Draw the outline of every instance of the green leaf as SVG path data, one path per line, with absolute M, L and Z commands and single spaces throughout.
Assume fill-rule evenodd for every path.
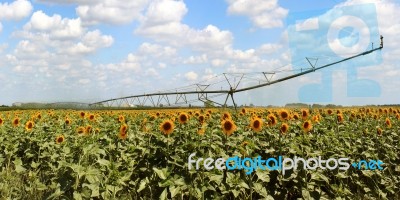
M 309 191 L 305 188 L 303 188 L 302 191 L 302 195 L 303 199 L 311 199 L 311 197 Z
M 267 171 L 261 170 L 257 170 L 256 173 L 257 176 L 259 180 L 260 180 L 265 183 L 268 182 L 270 182 L 269 172 Z
M 263 184 L 259 183 L 253 183 L 254 189 L 257 193 L 266 198 L 269 196 L 267 190 L 266 192 L 266 188 L 261 185 Z
M 156 169 L 158 168 L 153 168 L 154 172 L 155 171 L 159 178 L 162 178 L 160 179 L 165 180 L 167 177 L 165 172 L 163 171 L 165 170 Z
M 141 190 L 145 189 L 146 186 L 148 182 L 147 176 L 146 179 L 142 179 L 140 182 L 139 187 L 137 191 L 138 192 L 143 191 Z
M 223 179 L 223 175 L 211 175 L 210 177 L 210 181 L 214 181 L 215 182 L 219 185 L 220 185 Z
M 78 200 L 82 200 L 82 198 L 81 194 L 75 191 L 73 194 L 73 199 Z
M 231 192 L 232 192 L 235 198 L 237 198 L 239 196 L 240 192 L 236 190 L 232 190 Z
M 161 194 L 159 198 L 161 200 L 166 200 L 167 198 L 167 188 L 165 188 Z
M 174 198 L 181 190 L 181 188 L 179 187 L 172 186 L 170 187 L 169 188 L 169 189 L 171 193 L 171 198 Z
M 98 159 L 97 161 L 100 165 L 105 166 L 107 166 L 107 168 L 110 164 L 111 163 L 107 160 L 103 159 Z
M 241 181 L 240 181 L 239 185 L 243 188 L 250 189 L 247 183 L 246 184 L 243 180 Z

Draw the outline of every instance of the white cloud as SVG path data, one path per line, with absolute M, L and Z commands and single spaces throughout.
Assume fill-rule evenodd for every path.
M 69 54 L 74 55 L 79 54 L 77 55 L 92 53 L 96 51 L 97 49 L 102 48 L 109 47 L 113 44 L 113 40 L 112 36 L 106 35 L 101 35 L 101 33 L 98 29 L 94 31 L 90 31 L 86 33 L 82 39 L 82 41 L 66 49 L 66 50 Z
M 30 20 L 23 28 L 28 31 L 39 32 L 44 32 L 48 33 L 50 38 L 59 39 L 65 39 L 78 38 L 84 33 L 84 29 L 82 27 L 80 18 L 75 19 L 63 18 L 57 14 L 50 16 L 46 15 L 43 11 L 36 11 L 32 16 Z
M 4 44 L 0 44 L 0 53 L 1 53 L 8 48 L 8 44 L 6 43 L 2 43 Z M 0 32 L 1 32 L 1 31 L 0 30 Z
M 278 44 L 273 44 L 267 43 L 269 44 L 264 44 L 259 47 L 258 52 L 264 54 L 271 54 L 276 52 L 282 48 L 282 45 Z
M 131 0 L 127 1 L 123 0 L 39 0 L 37 1 L 52 4 L 77 4 L 76 10 L 76 14 L 80 17 L 84 25 L 92 25 L 104 23 L 106 24 L 119 25 L 131 23 L 131 22 L 140 18 L 141 17 L 141 13 L 145 8 L 150 0 Z
M 174 48 L 169 46 L 163 46 L 156 44 L 144 43 L 142 44 L 141 44 L 138 50 L 138 53 L 142 55 L 145 55 L 158 58 L 166 58 L 170 57 L 177 56 L 177 49 Z
M 201 54 L 203 55 L 195 56 L 191 56 L 183 61 L 183 64 L 203 64 L 208 62 L 207 54 Z
M 215 67 L 220 67 L 224 65 L 228 62 L 227 60 L 219 59 L 214 59 L 211 61 L 211 65 Z
M 159 74 L 156 69 L 152 68 L 150 68 L 146 70 L 145 75 L 147 76 L 158 77 L 159 75 Z
M 263 28 L 268 28 L 283 27 L 283 21 L 287 14 L 288 14 L 288 10 L 285 9 L 279 6 L 277 0 L 227 0 L 228 4 L 229 4 L 228 9 L 228 13 L 234 15 L 241 15 L 248 16 L 252 22 L 256 27 Z
M 141 65 L 140 61 L 141 61 L 140 57 L 137 56 L 131 53 L 130 53 L 125 60 L 120 63 L 116 64 L 109 64 L 105 67 L 107 67 L 107 69 L 118 72 L 123 72 L 132 71 L 136 73 L 139 73 L 141 70 Z
M 10 3 L 10 4 L 6 2 L 4 3 L 0 3 L 0 19 L 11 20 L 20 20 L 28 16 L 29 16 L 33 9 L 32 5 L 31 5 L 30 1 L 24 0 L 17 0 Z
M 174 46 L 186 46 L 198 51 L 207 51 L 211 49 L 219 49 L 231 44 L 233 39 L 232 34 L 228 31 L 222 31 L 213 25 L 209 25 L 203 29 L 199 30 L 194 29 L 185 24 L 181 23 L 183 17 L 187 12 L 187 8 L 183 1 L 157 0 L 151 3 L 146 11 L 145 16 L 139 21 L 141 22 L 139 26 L 135 31 L 135 33 L 148 37 L 160 42 L 165 42 Z
M 3 27 L 1 21 L 0 24 L 0 34 L 2 31 Z
M 87 84 L 91 82 L 90 79 L 79 79 L 78 83 L 79 82 L 81 84 Z
M 148 0 L 123 1 L 121 0 L 106 0 L 104 1 L 100 1 L 94 4 L 87 4 L 81 5 L 76 8 L 76 13 L 78 14 L 85 24 L 95 24 L 99 23 L 116 24 L 126 24 L 131 22 L 136 19 L 137 19 L 141 16 L 141 12 L 145 7 L 148 3 Z
M 183 76 L 187 79 L 185 80 L 192 81 L 196 81 L 198 77 L 198 74 L 192 71 L 191 71 L 187 73 Z

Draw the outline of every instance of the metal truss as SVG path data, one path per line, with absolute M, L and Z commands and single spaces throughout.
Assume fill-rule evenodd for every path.
M 301 69 L 300 72 L 273 80 L 273 78 L 278 72 L 261 72 L 265 79 L 259 81 L 259 84 L 239 88 L 239 86 L 246 74 L 241 72 L 238 77 L 239 79 L 237 83 L 228 78 L 226 73 L 223 74 L 225 81 L 229 85 L 229 89 L 209 89 L 211 84 L 195 84 L 195 89 L 188 91 L 182 91 L 178 90 L 167 92 L 158 92 L 111 99 L 90 104 L 88 105 L 91 107 L 121 107 L 144 106 L 154 106 L 152 107 L 169 106 L 187 104 L 200 101 L 205 103 L 210 102 L 226 108 L 230 96 L 235 109 L 237 106 L 234 99 L 234 94 L 267 86 L 282 82 L 291 79 L 337 64 L 359 57 L 366 55 L 383 48 L 383 38 L 381 35 L 380 40 L 380 46 L 350 57 L 317 67 L 318 58 L 306 58 L 306 59 L 311 68 Z M 211 100 L 213 97 L 226 95 L 225 102 L 221 103 Z

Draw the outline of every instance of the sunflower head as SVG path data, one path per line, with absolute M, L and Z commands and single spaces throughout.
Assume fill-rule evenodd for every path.
M 15 128 L 16 127 L 19 125 L 20 121 L 18 117 L 17 117 L 13 119 L 12 124 Z
M 78 127 L 77 129 L 77 133 L 80 135 L 85 133 L 86 129 L 87 128 L 80 126 L 82 127 Z
M 88 118 L 89 118 L 90 121 L 94 121 L 95 119 L 95 115 L 94 114 L 90 114 Z
M 198 129 L 197 134 L 200 135 L 204 135 L 205 133 L 205 129 L 206 128 L 202 127 Z
M 289 129 L 289 127 L 287 123 L 283 123 L 280 128 L 280 131 L 283 135 L 286 134 Z
M 290 116 L 289 117 L 289 112 L 286 110 L 282 110 L 279 112 L 279 116 L 281 120 L 288 120 Z
M 199 121 L 202 125 L 205 121 L 205 116 L 204 115 L 200 115 L 198 118 Z
M 127 134 L 128 126 L 126 124 L 122 124 L 124 125 L 121 125 L 118 136 L 120 139 L 125 139 L 127 138 Z
M 246 110 L 247 109 L 243 108 L 241 109 L 241 113 L 246 114 Z
M 0 116 L 0 124 L 1 126 L 4 122 L 4 121 Z
M 293 119 L 296 120 L 300 119 L 299 118 L 299 115 L 296 113 L 293 114 Z
M 277 124 L 277 119 L 274 114 L 269 114 L 267 117 L 268 124 L 269 126 L 273 126 Z
M 71 119 L 67 118 L 65 120 L 65 124 L 68 125 L 70 125 L 72 123 Z
M 233 121 L 230 119 L 226 119 L 221 122 L 222 131 L 228 136 L 229 136 L 235 131 L 236 131 L 237 128 Z
M 312 128 L 312 124 L 311 121 L 308 120 L 304 122 L 302 126 L 302 128 L 305 132 L 309 132 Z
M 64 136 L 62 135 L 60 135 L 56 137 L 56 143 L 59 144 L 64 142 L 65 140 Z
M 377 133 L 380 137 L 382 134 L 383 130 L 382 129 L 378 127 L 377 129 Z
M 318 114 L 316 115 L 314 115 L 312 119 L 313 121 L 317 123 L 320 122 L 320 115 Z
M 221 117 L 222 121 L 223 120 L 231 119 L 231 116 L 229 112 L 224 112 L 222 116 Z
M 303 119 L 307 119 L 309 115 L 309 111 L 307 109 L 303 109 L 301 110 L 302 116 Z
M 27 131 L 31 131 L 33 129 L 34 123 L 33 121 L 28 121 L 27 123 L 26 121 L 25 128 Z
M 389 118 L 386 118 L 385 121 L 386 126 L 389 128 L 393 127 L 392 126 L 391 122 Z
M 256 132 L 260 132 L 262 129 L 263 121 L 259 118 L 253 118 L 250 123 L 250 126 L 252 130 Z
M 334 112 L 330 109 L 328 109 L 327 112 L 328 115 L 330 115 Z
M 167 120 L 163 121 L 160 125 L 160 128 L 159 126 L 161 133 L 162 131 L 164 135 L 168 135 L 172 133 L 174 129 L 174 125 L 173 121 L 169 120 Z
M 188 122 L 189 118 L 188 114 L 187 114 L 183 112 L 179 114 L 178 119 L 179 123 L 182 124 L 186 124 Z
M 89 135 L 92 131 L 92 126 L 91 125 L 87 125 L 85 128 L 85 132 L 84 130 L 85 135 Z
M 121 114 L 118 118 L 118 121 L 121 123 L 125 122 L 125 117 L 122 115 Z
M 83 119 L 85 116 L 85 112 L 81 111 L 80 113 L 80 117 Z
M 344 119 L 343 115 L 340 113 L 338 114 L 337 115 L 337 119 L 338 123 L 343 123 Z

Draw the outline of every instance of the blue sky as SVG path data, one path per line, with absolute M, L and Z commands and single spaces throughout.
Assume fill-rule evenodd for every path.
M 400 21 L 397 11 L 400 7 L 399 1 L 383 0 L 312 1 L 308 0 L 293 1 L 285 0 L 208 0 L 200 1 L 146 0 L 131 1 L 115 0 L 18 0 L 14 1 L 1 1 L 0 6 L 0 72 L 1 93 L 0 104 L 10 105 L 14 102 L 54 102 L 73 101 L 90 103 L 106 99 L 190 86 L 186 89 L 196 89 L 195 83 L 213 83 L 223 81 L 222 73 L 247 73 L 238 88 L 254 85 L 262 82 L 262 74 L 255 72 L 268 72 L 278 68 L 288 70 L 307 67 L 306 60 L 301 58 L 309 55 L 318 58 L 318 66 L 343 58 L 335 54 L 333 48 L 349 47 L 348 56 L 367 50 L 371 42 L 378 46 L 380 33 L 385 36 L 385 49 L 351 62 L 282 83 L 251 91 L 236 94 L 237 104 L 278 105 L 295 102 L 352 105 L 377 104 L 391 104 L 399 102 L 398 90 L 400 70 L 396 56 L 400 53 L 397 49 Z M 336 13 L 345 8 L 352 8 L 346 13 L 361 18 L 369 30 L 366 34 L 364 29 L 352 28 L 348 26 L 361 27 L 363 23 L 353 19 L 338 21 L 337 38 L 329 38 L 328 30 L 341 16 Z M 319 31 L 302 35 L 290 28 L 299 16 L 305 17 L 301 22 L 319 19 Z M 209 86 L 215 89 L 228 88 L 226 81 Z M 364 40 L 367 35 L 370 39 L 365 46 L 350 46 Z M 273 78 L 285 77 L 293 72 L 276 74 Z M 236 74 L 229 74 L 230 81 L 237 82 Z M 374 9 L 364 9 L 366 4 L 372 5 Z

